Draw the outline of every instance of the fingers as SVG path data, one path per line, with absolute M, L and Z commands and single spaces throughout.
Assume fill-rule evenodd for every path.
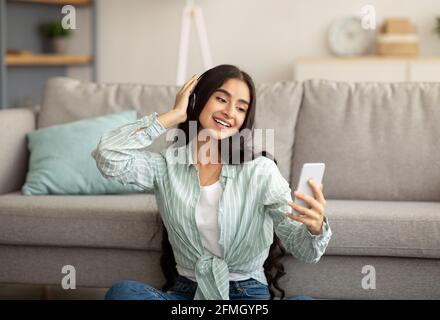
M 322 192 L 323 188 L 323 185 L 321 184 L 319 189 L 317 185 L 311 178 L 308 182 L 314 194 L 315 198 L 319 203 L 324 204 L 325 204 L 325 199 Z
M 319 202 L 315 199 L 314 198 L 298 192 L 299 191 L 295 191 L 294 193 L 297 198 L 302 200 L 306 202 L 310 207 L 319 212 L 323 212 L 324 208 L 322 203 Z
M 290 207 L 291 207 L 296 211 L 301 214 L 302 214 L 307 217 L 313 219 L 318 219 L 320 218 L 319 214 L 310 209 L 306 208 L 295 203 L 289 201 L 288 203 Z
M 287 214 L 288 217 L 298 222 L 302 223 L 306 226 L 310 233 L 312 233 L 314 235 L 318 235 L 322 233 L 323 223 L 322 221 L 319 223 L 316 222 L 316 220 L 309 219 L 304 217 L 296 216 L 292 214 Z
M 195 75 L 193 75 L 191 79 L 185 83 L 181 89 L 180 88 L 180 92 L 183 92 L 189 88 L 191 88 L 192 89 L 194 85 L 197 81 L 197 76 Z
M 308 227 L 312 226 L 314 222 L 315 221 L 311 219 L 303 216 L 299 216 L 291 213 L 287 213 L 287 217 L 298 222 L 302 223 Z
M 293 208 L 297 212 L 301 215 L 297 215 L 292 213 L 286 213 L 286 216 L 293 220 L 304 224 L 309 230 L 313 234 L 320 234 L 322 227 L 324 216 L 324 212 L 325 200 L 322 194 L 322 184 L 320 188 L 311 180 L 308 181 L 313 191 L 316 198 L 311 197 L 300 193 L 296 191 L 295 193 L 296 197 L 300 199 L 305 201 L 311 208 L 306 208 L 295 203 L 291 201 L 288 201 L 289 206 Z
M 304 209 L 300 210 L 306 214 L 302 216 L 290 213 L 286 213 L 286 216 L 291 219 L 300 223 L 304 224 L 309 230 L 311 232 L 314 234 L 319 234 L 322 227 L 323 222 L 323 218 L 318 216 L 318 214 L 314 212 L 310 212 L 311 210 L 301 207 Z
M 186 88 L 197 79 L 196 75 L 194 75 L 182 86 L 182 90 L 184 90 Z

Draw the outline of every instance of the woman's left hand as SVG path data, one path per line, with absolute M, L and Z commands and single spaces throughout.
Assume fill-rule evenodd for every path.
M 296 221 L 303 223 L 313 235 L 317 235 L 321 234 L 323 225 L 324 217 L 324 213 L 326 202 L 322 192 L 323 187 L 322 183 L 319 189 L 317 185 L 313 180 L 309 180 L 308 182 L 314 194 L 314 198 L 303 194 L 296 191 L 294 193 L 297 198 L 302 200 L 309 205 L 309 208 L 306 208 L 297 204 L 293 202 L 287 203 L 297 212 L 301 214 L 299 215 L 294 214 L 290 213 L 286 213 L 288 217 Z

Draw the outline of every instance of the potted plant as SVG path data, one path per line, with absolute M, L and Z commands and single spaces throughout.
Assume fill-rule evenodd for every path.
M 436 26 L 434 30 L 434 32 L 438 35 L 436 36 L 440 37 L 440 16 L 436 18 Z
M 67 52 L 67 39 L 71 34 L 71 30 L 63 28 L 63 27 L 60 21 L 51 21 L 40 25 L 40 33 L 43 38 L 43 47 L 45 52 L 52 53 L 63 54 Z

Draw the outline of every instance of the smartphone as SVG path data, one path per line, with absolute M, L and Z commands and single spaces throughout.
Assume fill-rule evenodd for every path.
M 297 191 L 304 194 L 309 196 L 314 197 L 314 194 L 308 182 L 311 178 L 320 188 L 324 174 L 325 168 L 325 163 L 305 163 L 302 168 L 299 180 L 297 186 Z M 295 196 L 294 202 L 297 204 L 307 208 L 309 208 L 309 205 L 303 201 L 304 200 L 299 199 Z

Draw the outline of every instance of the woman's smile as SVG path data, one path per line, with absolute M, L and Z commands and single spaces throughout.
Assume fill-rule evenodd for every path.
M 232 126 L 227 122 L 213 116 L 213 121 L 216 127 L 217 128 L 221 130 L 226 130 L 231 128 Z

